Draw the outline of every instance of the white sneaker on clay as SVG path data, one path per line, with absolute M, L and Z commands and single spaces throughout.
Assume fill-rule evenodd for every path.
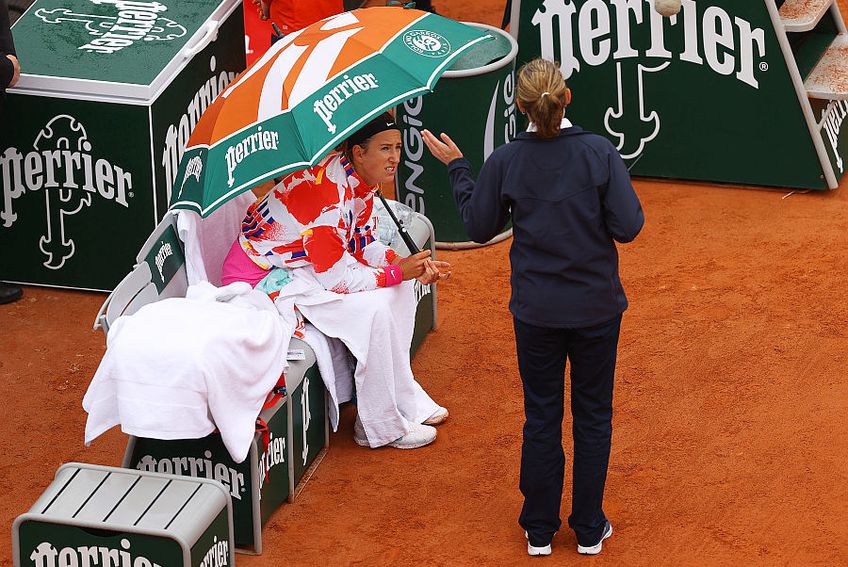
M 388 444 L 388 446 L 400 449 L 412 449 L 425 446 L 433 442 L 436 438 L 437 432 L 434 427 L 422 424 L 410 423 L 410 428 L 408 433 L 402 437 Z
M 409 432 L 402 437 L 388 444 L 387 446 L 402 449 L 412 449 L 422 447 L 431 443 L 435 440 L 437 433 L 435 428 L 430 426 L 411 423 Z M 357 417 L 354 424 L 354 440 L 357 445 L 365 447 L 371 447 L 361 421 Z
M 544 546 L 537 547 L 530 544 L 529 539 L 529 535 L 527 531 L 525 531 L 525 536 L 528 541 L 527 547 L 527 551 L 529 556 L 547 556 L 551 555 L 552 551 L 552 547 L 550 543 L 548 545 Z
M 438 425 L 443 423 L 448 419 L 449 413 L 447 409 L 443 407 L 441 407 L 422 423 L 424 425 L 433 426 Z
M 592 546 L 581 546 L 578 542 L 577 549 L 578 553 L 588 555 L 596 555 L 601 553 L 603 541 L 612 535 L 613 531 L 611 524 L 608 520 L 604 527 L 601 538 L 598 543 Z

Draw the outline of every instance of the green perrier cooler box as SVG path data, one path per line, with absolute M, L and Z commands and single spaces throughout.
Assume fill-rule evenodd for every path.
M 16 87 L 8 90 L 0 130 L 0 178 L 3 193 L 0 209 L 0 278 L 21 283 L 110 291 L 133 266 L 135 254 L 167 209 L 173 180 L 187 139 L 205 108 L 245 67 L 243 11 L 240 0 L 37 0 L 11 29 L 24 71 Z
M 14 567 L 119 566 L 124 567 L 224 567 L 234 565 L 231 505 L 226 489 L 219 483 L 208 479 L 198 479 L 78 463 L 68 463 L 57 470 L 55 479 L 28 512 L 18 517 L 11 528 Z

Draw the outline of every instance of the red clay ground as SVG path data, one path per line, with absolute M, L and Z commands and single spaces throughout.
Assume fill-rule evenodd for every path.
M 595 560 L 576 555 L 574 536 L 566 529 L 556 536 L 552 558 L 528 559 L 517 519 L 521 501 L 517 487 L 522 408 L 507 301 L 509 241 L 479 250 L 439 253 L 455 267 L 455 279 L 439 290 L 440 329 L 430 335 L 413 363 L 418 379 L 452 414 L 433 446 L 415 451 L 365 450 L 352 443 L 352 411 L 348 407 L 327 456 L 296 503 L 282 506 L 264 528 L 265 553 L 260 557 L 238 556 L 240 566 L 291 565 L 540 565 L 848 565 L 848 472 L 845 421 L 848 410 L 848 303 L 844 287 L 848 264 L 848 177 L 837 191 L 784 196 L 786 192 L 642 180 L 635 182 L 648 220 L 637 242 L 621 247 L 621 273 L 632 304 L 623 324 L 615 404 L 615 428 L 605 507 L 617 531 Z M 127 438 L 115 429 L 86 449 L 82 443 L 85 418 L 80 401 L 104 351 L 104 336 L 89 329 L 104 294 L 27 288 L 24 300 L 0 308 L 0 381 L 6 390 L 7 417 L 0 426 L 0 483 L 4 488 L 0 516 L 7 527 L 38 498 L 60 464 L 73 460 L 118 466 Z M 499 24 L 501 2 L 478 0 L 478 9 L 443 0 L 438 6 L 450 17 Z M 0 542 L 0 565 L 11 565 L 10 532 Z

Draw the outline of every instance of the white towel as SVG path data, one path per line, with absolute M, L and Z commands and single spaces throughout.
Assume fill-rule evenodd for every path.
M 85 434 L 85 445 L 118 423 L 126 434 L 159 439 L 202 438 L 218 428 L 227 449 L 235 462 L 242 462 L 247 456 L 255 431 L 255 420 L 268 393 L 276 383 L 283 369 L 292 329 L 285 329 L 283 321 L 268 296 L 241 282 L 220 288 L 202 282 L 188 288 L 187 297 L 166 299 L 145 306 L 133 315 L 118 318 L 110 329 L 107 339 L 107 350 L 83 400 L 83 407 L 89 413 Z
M 416 306 L 413 281 L 408 281 L 396 286 L 349 294 L 339 294 L 325 290 L 315 277 L 311 267 L 307 266 L 292 271 L 293 281 L 284 287 L 275 303 L 283 315 L 289 309 L 292 301 L 311 324 L 327 337 L 339 339 L 353 355 L 357 362 L 354 374 L 357 402 L 357 411 L 371 446 L 376 447 L 392 442 L 407 433 L 411 422 L 422 423 L 440 408 L 415 380 L 411 369 L 409 355 L 413 332 Z M 350 392 L 350 381 L 336 373 L 330 379 L 324 374 L 327 364 L 323 368 L 319 357 L 319 367 L 335 406 L 339 401 L 339 392 Z M 331 407 L 330 416 L 337 415 L 339 410 Z M 321 355 L 316 349 L 316 357 Z
M 238 234 L 247 209 L 257 199 L 252 192 L 248 191 L 233 198 L 222 205 L 206 218 L 201 218 L 196 212 L 187 210 L 177 210 L 177 227 L 180 239 L 184 242 L 187 277 L 189 286 L 204 280 L 220 287 L 223 262 Z
M 339 413 L 339 404 L 353 400 L 353 371 L 354 365 L 349 352 L 342 341 L 336 338 L 328 337 L 319 331 L 310 323 L 306 323 L 303 334 L 303 339 L 312 349 L 315 354 L 318 367 L 329 396 L 328 404 L 329 418 L 333 431 L 338 431 Z

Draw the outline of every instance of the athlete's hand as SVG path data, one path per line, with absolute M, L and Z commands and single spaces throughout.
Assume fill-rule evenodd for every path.
M 447 280 L 451 277 L 452 273 L 451 265 L 447 262 L 435 260 L 429 260 L 432 269 L 427 271 L 432 277 L 427 281 L 423 281 L 419 278 L 420 282 L 425 285 Z
M 402 269 L 403 281 L 418 278 L 427 272 L 427 263 L 430 262 L 430 250 L 426 250 L 405 258 L 400 259 L 397 263 Z
M 463 157 L 462 153 L 458 147 L 448 135 L 444 133 L 440 134 L 441 140 L 437 139 L 430 131 L 425 129 L 421 132 L 423 140 L 434 157 L 446 165 L 455 159 Z
M 424 264 L 424 272 L 416 278 L 421 284 L 426 285 L 436 283 L 439 279 L 439 271 L 434 262 L 434 261 L 428 258 Z

